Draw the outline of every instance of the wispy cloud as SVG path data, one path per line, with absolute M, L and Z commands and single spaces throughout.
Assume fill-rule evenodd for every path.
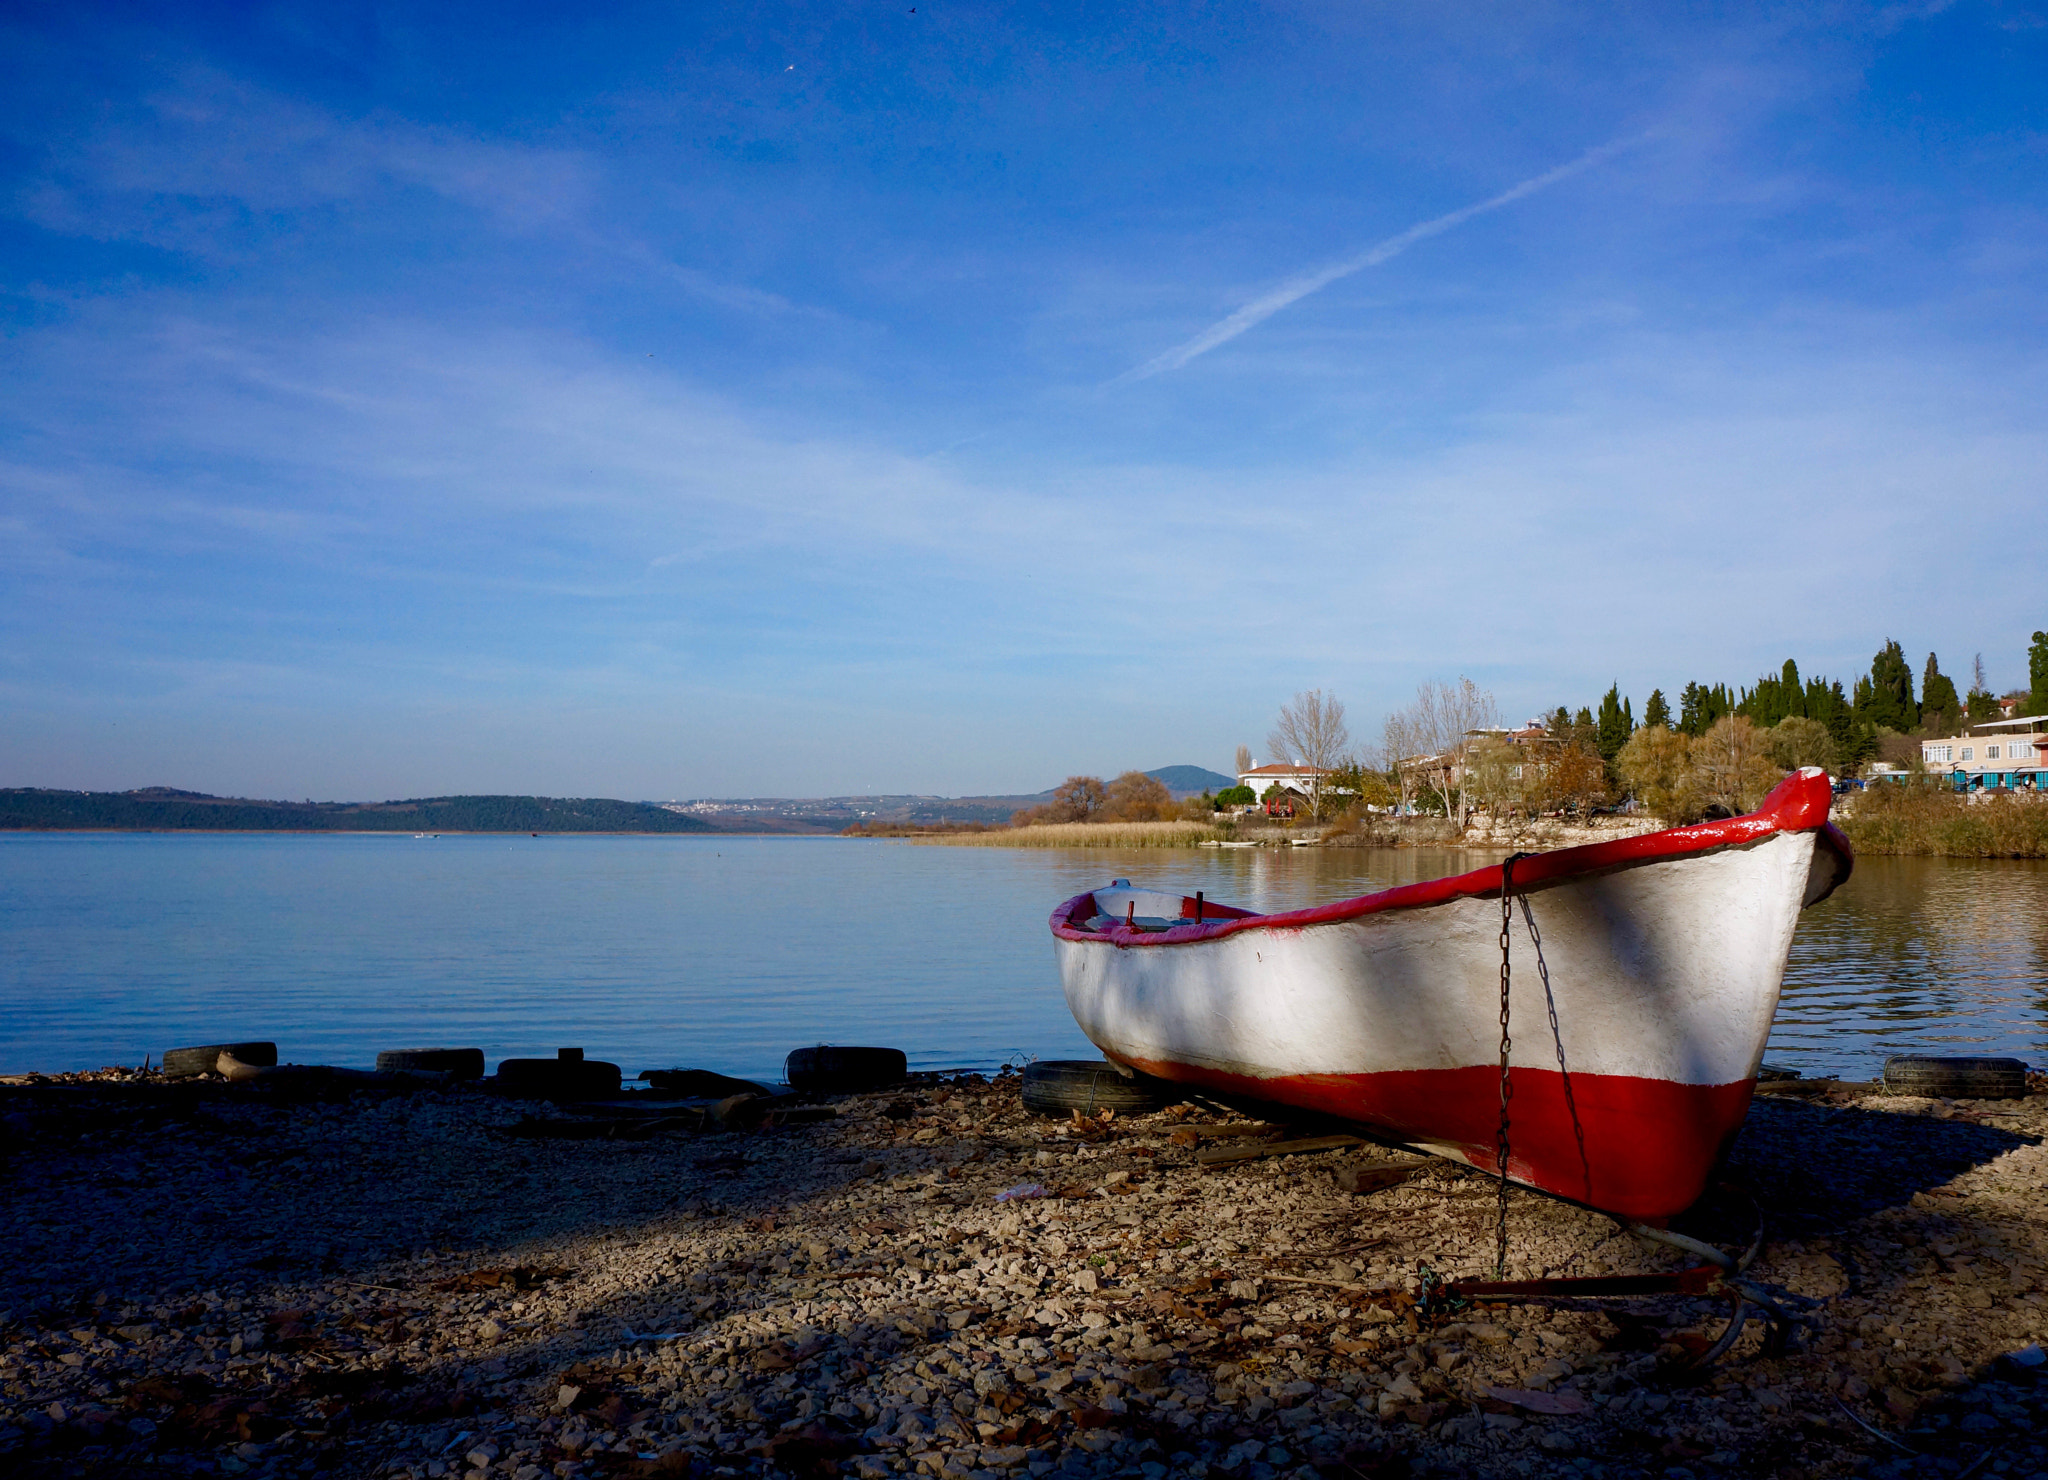
M 1587 170 L 1642 141 L 1640 135 L 1603 144 L 1558 167 L 1525 180 L 1492 197 L 1417 224 L 1353 256 L 1288 279 L 1269 292 L 1249 302 L 1198 335 L 1113 379 L 1111 385 L 1130 383 L 1175 370 L 1253 328 L 1289 306 L 1339 280 L 1392 259 L 1419 242 L 1445 233 L 1468 221 L 1504 207 Z

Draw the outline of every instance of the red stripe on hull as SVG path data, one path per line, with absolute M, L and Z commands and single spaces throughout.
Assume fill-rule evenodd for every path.
M 1558 1071 L 1517 1068 L 1512 1078 L 1510 1175 L 1517 1181 L 1637 1221 L 1660 1221 L 1678 1214 L 1695 1202 L 1746 1116 L 1754 1081 L 1707 1086 L 1628 1076 L 1572 1074 L 1570 1103 Z M 1397 1139 L 1454 1146 L 1483 1170 L 1495 1167 L 1500 1075 L 1496 1066 L 1354 1074 L 1312 1074 L 1263 1077 L 1134 1058 L 1129 1066 L 1156 1077 L 1323 1113 L 1390 1131 Z M 1582 1154 L 1574 1120 L 1585 1141 Z

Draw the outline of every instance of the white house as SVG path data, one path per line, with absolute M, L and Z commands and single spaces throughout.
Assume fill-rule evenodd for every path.
M 1268 788 L 1276 785 L 1305 799 L 1310 796 L 1318 778 L 1329 776 L 1331 772 L 1313 767 L 1288 763 L 1269 763 L 1238 774 L 1238 784 L 1251 788 L 1255 797 L 1262 798 Z

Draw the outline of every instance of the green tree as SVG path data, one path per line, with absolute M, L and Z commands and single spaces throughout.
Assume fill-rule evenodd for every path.
M 1604 762 L 1611 764 L 1635 729 L 1628 703 L 1619 696 L 1617 681 L 1602 699 L 1596 726 L 1596 740 L 1598 751 Z
M 1927 723 L 1939 726 L 1943 733 L 1948 733 L 1954 726 L 1963 706 L 1952 680 L 1940 672 L 1936 655 L 1930 651 L 1924 670 L 1921 689 L 1923 718 Z
M 1680 713 L 1677 729 L 1684 734 L 1695 736 L 1702 734 L 1720 718 L 1735 711 L 1735 700 L 1725 685 L 1704 686 L 1697 683 L 1688 683 L 1681 694 Z
M 1858 692 L 1862 699 L 1859 717 L 1876 725 L 1904 733 L 1916 728 L 1920 720 L 1920 707 L 1914 696 L 1911 670 L 1897 641 L 1888 638 L 1883 648 L 1875 655 L 1867 687 L 1859 681 Z
M 1642 721 L 1642 728 L 1658 727 L 1671 728 L 1671 715 L 1669 706 L 1660 688 L 1655 688 L 1647 701 Z
M 1761 676 L 1753 689 L 1743 691 L 1733 712 L 1751 719 L 1758 727 L 1769 728 L 1789 717 L 1807 717 L 1809 707 L 1796 662 L 1787 658 L 1778 674 Z
M 1697 812 L 1684 792 L 1690 764 L 1691 737 L 1656 726 L 1646 726 L 1632 736 L 1616 759 L 1616 767 L 1626 787 L 1652 816 L 1675 824 L 1696 820 Z
M 1789 716 L 1762 735 L 1762 751 L 1772 764 L 1787 772 L 1803 766 L 1818 766 L 1832 773 L 1837 772 L 1840 764 L 1838 747 L 1826 726 L 1819 721 L 1803 716 Z
M 2037 631 L 2032 634 L 2032 640 L 2028 653 L 2028 665 L 2031 691 L 2027 712 L 2036 715 L 2048 713 L 2048 632 Z

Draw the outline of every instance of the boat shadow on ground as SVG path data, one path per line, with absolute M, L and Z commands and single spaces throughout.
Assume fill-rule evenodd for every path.
M 1813 1234 L 1841 1228 L 1885 1210 L 1926 1204 L 1957 1178 L 2021 1148 L 2040 1145 L 2042 1137 L 2016 1127 L 2022 1116 L 1995 1107 L 2018 1102 L 1978 1102 L 1990 1108 L 1956 1111 L 1938 1101 L 1890 1098 L 1874 1102 L 1886 1108 L 1823 1104 L 1778 1097 L 1758 1097 L 1735 1143 L 1726 1168 L 1764 1210 L 1767 1234 Z
M 686 1461 L 638 1461 L 689 1436 L 742 1472 L 800 1473 L 903 1456 L 848 1457 L 868 1415 L 831 1411 L 866 1371 L 906 1380 L 929 1357 L 933 1437 L 965 1454 L 1042 1445 L 1070 1473 L 1107 1473 L 1201 1449 L 1216 1474 L 1257 1475 L 1265 1440 L 1304 1449 L 1283 1408 L 1241 1393 L 1223 1431 L 1196 1444 L 1136 1406 L 1123 1416 L 1088 1401 L 1053 1434 L 1010 1423 L 1043 1398 L 948 1376 L 956 1333 L 978 1353 L 1025 1328 L 931 1278 L 974 1252 L 1004 1160 L 1027 1154 L 967 1135 L 920 1144 L 884 1121 L 860 1147 L 805 1129 L 632 1140 L 532 1140 L 511 1134 L 517 1111 L 466 1095 L 291 1099 L 223 1087 L 200 1093 L 14 1096 L 0 1110 L 11 1144 L 0 1184 L 13 1215 L 0 1235 L 0 1336 L 27 1354 L 0 1418 L 0 1457 L 24 1474 L 119 1474 L 170 1455 L 265 1473 L 398 1473 L 484 1434 L 585 1475 L 686 1475 Z M 1741 1383 L 1795 1393 L 1802 1423 L 1773 1441 L 1789 1459 L 1960 1453 L 1995 1436 L 1964 1422 L 2026 1407 L 1975 1338 L 1998 1291 L 1967 1269 L 2018 1242 L 2010 1209 L 1969 1188 L 1968 1174 L 2041 1138 L 1976 1119 L 1759 1100 L 1728 1164 L 1765 1209 L 1770 1240 L 1757 1275 L 1807 1299 L 1806 1332 L 1787 1359 L 1748 1357 Z M 1263 1196 L 1304 1219 L 1391 1226 L 1387 1200 L 1337 1198 L 1325 1164 L 1294 1161 L 1219 1180 L 1158 1178 L 1146 1197 L 1070 1203 L 1105 1235 L 1162 1243 L 1219 1209 Z M 1539 1432 L 1501 1433 L 1445 1402 L 1424 1370 L 1429 1399 L 1352 1425 L 1395 1450 L 1456 1455 L 1462 1474 L 1516 1473 Z M 1588 1452 L 1656 1470 L 1698 1454 L 1635 1409 L 1547 1423 Z M 1109 1301 L 1114 1348 L 1076 1331 L 1036 1333 L 1097 1363 L 1146 1370 L 1133 1330 L 1176 1331 L 1177 1316 Z M 1516 1194 L 1518 1231 L 1590 1245 L 1596 1218 L 1546 1198 Z M 834 1279 L 862 1261 L 892 1281 L 849 1328 L 826 1311 Z M 1424 1227 L 1475 1241 L 1490 1203 L 1454 1201 L 1476 1174 L 1444 1173 L 1451 1211 Z M 1331 1365 L 1376 1388 L 1402 1345 Z M 717 1347 L 635 1339 L 676 1329 L 723 1336 Z M 1324 1474 L 1374 1473 L 1338 1447 Z M 1888 1438 L 1872 1438 L 1830 1410 L 1842 1401 Z M 1675 1307 L 1657 1323 L 1676 1330 L 1701 1314 Z M 2031 1257 L 2047 1255 L 2035 1193 Z M 1201 1324 L 1184 1322 L 1173 1341 L 1209 1339 Z

